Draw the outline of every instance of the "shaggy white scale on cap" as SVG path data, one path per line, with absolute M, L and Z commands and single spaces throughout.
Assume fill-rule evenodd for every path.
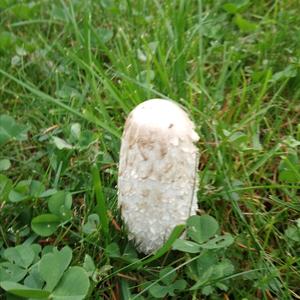
M 199 138 L 194 129 L 194 125 L 184 110 L 179 107 L 175 102 L 159 99 L 153 99 L 144 102 L 137 106 L 128 116 L 123 134 L 120 154 L 118 188 L 118 199 L 123 218 L 128 227 L 130 238 L 134 238 L 139 250 L 145 253 L 153 252 L 163 245 L 176 225 L 184 223 L 188 217 L 196 212 L 197 206 L 196 194 L 197 190 L 197 178 L 198 152 L 194 144 Z

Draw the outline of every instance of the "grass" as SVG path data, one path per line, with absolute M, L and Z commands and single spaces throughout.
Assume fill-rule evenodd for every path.
M 12 202 L 0 195 L 0 251 L 29 241 L 42 245 L 69 246 L 73 252 L 73 264 L 82 265 L 85 254 L 89 254 L 98 269 L 98 278 L 92 282 L 88 299 L 153 299 L 149 285 L 163 281 L 159 272 L 170 266 L 176 271 L 176 279 L 184 279 L 187 284 L 185 288 L 176 292 L 172 299 L 300 299 L 300 228 L 296 224 L 300 211 L 299 197 L 300 179 L 299 156 L 300 126 L 300 84 L 299 61 L 300 49 L 298 1 L 197 1 L 168 0 L 164 1 L 103 0 L 99 1 L 68 0 L 54 1 L 25 1 L 3 0 L 0 5 L 0 112 L 10 116 L 28 129 L 28 138 L 22 141 L 11 140 L 1 146 L 0 161 L 10 160 L 10 168 L 3 167 L 1 173 L 11 180 L 13 189 L 22 180 L 37 180 L 48 190 L 54 189 L 70 192 L 72 196 L 72 221 L 62 222 L 49 239 L 40 237 L 31 230 L 31 219 L 48 211 L 46 198 L 32 196 L 23 201 Z M 193 263 L 199 258 L 188 253 L 171 252 L 134 268 L 135 262 L 144 259 L 142 255 L 136 256 L 134 248 L 129 241 L 117 207 L 117 168 L 120 139 L 125 118 L 131 109 L 143 100 L 156 97 L 173 99 L 186 107 L 197 126 L 201 156 L 199 168 L 199 206 L 201 214 L 207 213 L 217 220 L 223 233 L 231 233 L 236 240 L 222 255 L 234 264 L 233 274 L 201 285 L 196 290 L 190 289 L 195 283 L 192 274 Z M 91 229 L 94 223 L 88 221 L 89 216 L 98 212 L 101 216 L 96 231 Z M 119 252 L 127 251 L 136 260 L 126 260 Z M 107 206 L 108 216 L 97 204 Z M 94 163 L 101 173 L 95 172 Z

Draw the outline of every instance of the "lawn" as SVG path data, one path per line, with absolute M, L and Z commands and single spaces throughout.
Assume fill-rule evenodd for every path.
M 298 1 L 172 0 L 88 0 L 34 1 L 0 0 L 0 299 L 7 299 L 178 299 L 300 299 L 300 100 L 300 18 Z M 195 123 L 200 139 L 197 145 L 201 154 L 199 166 L 198 216 L 193 219 L 198 224 L 196 236 L 191 233 L 191 220 L 186 224 L 187 235 L 179 239 L 181 227 L 176 229 L 164 247 L 154 254 L 146 257 L 137 251 L 128 234 L 117 204 L 117 182 L 120 142 L 126 116 L 138 103 L 151 98 L 173 99 L 182 105 Z

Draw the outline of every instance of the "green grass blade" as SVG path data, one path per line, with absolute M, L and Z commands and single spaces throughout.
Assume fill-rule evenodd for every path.
M 185 228 L 185 225 L 181 224 L 182 225 L 178 225 L 174 228 L 165 244 L 159 249 L 154 253 L 155 254 L 144 261 L 143 260 L 143 265 L 147 264 L 155 260 L 156 260 L 162 256 L 171 249 L 172 246 L 176 239 L 180 237 L 183 232 Z
M 101 227 L 106 240 L 109 238 L 109 226 L 108 215 L 107 213 L 108 211 L 105 199 L 105 197 L 101 180 L 99 173 L 99 169 L 95 163 L 92 167 L 92 177 L 94 192 L 96 197 L 97 203 L 97 214 L 99 215 Z

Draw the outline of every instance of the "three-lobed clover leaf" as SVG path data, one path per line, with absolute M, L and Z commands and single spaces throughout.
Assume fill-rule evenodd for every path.
M 196 242 L 200 244 L 205 242 L 207 241 L 216 234 L 219 228 L 219 226 L 216 220 L 212 217 L 208 215 L 199 216 L 195 215 L 190 217 L 187 221 L 187 236 L 189 237 Z
M 40 181 L 34 180 L 23 180 L 19 182 L 18 182 L 16 186 L 10 191 L 9 196 L 9 200 L 12 202 L 19 202 L 32 199 L 39 198 L 45 190 L 45 186 Z
M 59 251 L 54 246 L 43 253 L 40 260 L 41 248 L 39 245 L 20 245 L 15 247 L 9 248 L 4 251 L 3 258 L 8 260 L 0 264 L 0 287 L 11 294 L 24 298 L 37 299 L 52 299 L 60 300 L 75 299 L 80 300 L 85 298 L 88 292 L 90 284 L 89 280 L 89 276 L 85 269 L 79 266 L 69 267 L 72 257 L 72 250 L 67 246 Z M 10 274 L 10 276 L 5 275 Z
M 162 298 L 168 295 L 171 296 L 175 296 L 176 292 L 178 292 L 183 291 L 186 287 L 187 284 L 185 280 L 181 279 L 175 280 L 177 275 L 175 269 L 169 266 L 161 270 L 159 274 L 160 280 L 163 284 L 159 284 L 157 281 L 149 287 L 149 292 L 153 297 L 158 298 Z
M 190 217 L 187 221 L 187 236 L 193 240 L 193 241 L 182 239 L 177 239 L 173 244 L 173 249 L 176 250 L 189 253 L 198 253 L 205 249 L 215 249 L 224 248 L 230 246 L 234 241 L 233 237 L 229 234 L 221 235 L 222 236 L 217 235 L 219 228 L 217 221 L 212 217 L 208 215 L 199 216 L 195 215 Z
M 83 225 L 82 229 L 85 234 L 91 234 L 97 232 L 99 228 L 100 223 L 99 216 L 96 214 L 92 214 L 88 216 L 87 222 Z
M 230 260 L 223 258 L 217 251 L 205 250 L 197 257 L 198 258 L 189 264 L 187 274 L 196 283 L 189 290 L 201 290 L 201 293 L 206 296 L 214 292 L 216 288 L 226 291 L 228 288 L 228 284 L 225 278 L 229 276 L 234 272 L 234 267 Z
M 200 289 L 202 294 L 207 296 L 214 292 L 215 288 L 217 288 L 225 291 L 229 288 L 226 284 L 226 277 L 232 274 L 235 269 L 230 260 L 223 258 L 218 250 L 230 246 L 234 241 L 233 237 L 229 234 L 219 235 L 219 226 L 216 220 L 212 217 L 207 215 L 202 216 L 192 216 L 187 221 L 187 237 L 193 240 L 177 239 L 173 245 L 173 249 L 192 254 L 198 254 L 188 267 L 188 271 L 187 273 L 191 279 L 195 281 L 195 284 L 189 289 L 194 290 Z M 165 289 L 160 289 L 155 285 L 154 293 L 162 295 L 166 295 Z
M 27 134 L 28 128 L 25 126 L 16 122 L 13 118 L 7 115 L 0 115 L 0 145 L 2 145 L 7 142 L 11 140 L 23 141 L 27 139 Z
M 51 213 L 43 214 L 37 216 L 32 219 L 31 224 L 32 230 L 39 235 L 46 237 L 52 235 L 57 229 L 60 224 L 71 219 L 72 215 L 71 207 L 72 205 L 72 197 L 70 193 L 66 191 L 60 191 L 48 190 L 51 196 L 48 201 L 48 208 Z

